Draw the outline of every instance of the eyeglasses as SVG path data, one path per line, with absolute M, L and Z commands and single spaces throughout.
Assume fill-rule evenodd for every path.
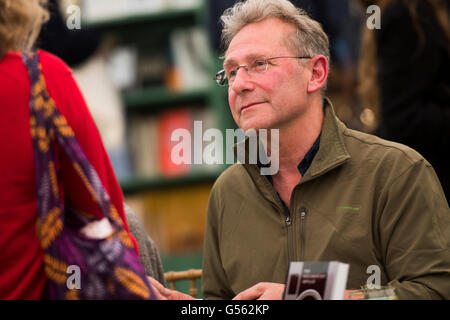
M 308 56 L 280 56 L 278 57 L 272 57 L 270 58 L 260 57 L 254 60 L 250 63 L 246 65 L 241 65 L 230 67 L 229 69 L 225 68 L 217 72 L 214 79 L 220 86 L 227 86 L 232 85 L 236 77 L 237 73 L 240 68 L 244 68 L 248 74 L 261 74 L 266 72 L 268 68 L 269 62 L 271 60 L 283 58 L 306 59 L 312 58 Z

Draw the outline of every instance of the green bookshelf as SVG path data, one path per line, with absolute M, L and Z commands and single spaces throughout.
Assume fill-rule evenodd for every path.
M 192 183 L 214 182 L 218 177 L 223 170 L 216 170 L 214 171 L 205 171 L 193 172 L 183 176 L 175 177 L 154 177 L 150 178 L 140 177 L 132 177 L 125 179 L 119 181 L 121 187 L 124 194 L 128 195 L 137 193 L 143 190 L 147 190 L 180 186 L 194 184 Z
M 124 194 L 134 199 L 142 204 L 143 211 L 155 230 L 161 230 L 169 225 L 174 225 L 183 219 L 186 224 L 184 228 L 191 228 L 196 232 L 192 236 L 199 238 L 198 224 L 206 214 L 206 206 L 211 186 L 228 165 L 218 166 L 216 170 L 209 170 L 193 165 L 187 175 L 175 177 L 158 176 L 154 177 L 133 176 L 119 181 Z M 118 18 L 93 21 L 82 21 L 82 28 L 90 28 L 98 30 L 100 34 L 111 37 L 115 44 L 126 46 L 130 44 L 138 50 L 138 54 L 146 54 L 160 49 L 166 52 L 165 42 L 174 31 L 195 26 L 205 28 L 206 13 L 205 1 L 200 1 L 198 7 L 187 9 L 173 9 Z M 186 91 L 176 91 L 162 85 L 152 86 L 139 83 L 140 87 L 126 90 L 121 93 L 126 118 L 152 116 L 171 108 L 177 107 L 208 108 L 213 112 L 218 128 L 223 131 L 227 128 L 235 128 L 227 102 L 227 89 L 218 87 L 213 81 L 214 74 L 222 63 L 214 57 L 207 66 L 211 74 L 211 82 L 206 84 L 206 88 Z M 187 243 L 184 247 L 180 245 L 176 250 L 160 251 L 164 272 L 192 269 L 200 269 L 202 260 L 201 246 L 191 246 Z M 159 201 L 150 201 L 155 194 L 160 197 L 169 193 L 174 202 L 166 203 Z M 188 293 L 189 281 L 181 281 L 177 286 L 178 290 Z M 186 195 L 195 195 L 191 203 L 186 203 Z M 161 223 L 160 216 L 171 220 L 166 223 Z M 185 216 L 176 216 L 173 212 L 181 212 Z M 198 282 L 198 288 L 201 299 L 200 280 Z M 179 209 L 173 211 L 174 206 Z M 163 238 L 167 243 L 171 241 Z M 179 252 L 184 250 L 188 252 Z
M 146 25 L 174 25 L 178 26 L 187 25 L 191 25 L 203 21 L 203 11 L 201 6 L 195 8 L 177 9 L 176 8 L 170 9 L 165 9 L 161 11 L 150 13 L 134 15 L 116 18 L 111 18 L 101 19 L 97 21 L 82 21 L 82 27 L 101 29 L 114 29 L 145 24 Z
M 204 104 L 210 94 L 207 88 L 187 91 L 175 91 L 165 87 L 146 87 L 148 88 L 135 89 L 122 93 L 122 99 L 127 110 L 141 110 L 144 108 L 163 108 L 168 105 L 184 104 L 188 103 L 189 104 L 199 102 Z

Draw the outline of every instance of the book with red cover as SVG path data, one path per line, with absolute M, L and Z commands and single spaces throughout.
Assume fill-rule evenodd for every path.
M 185 108 L 184 109 L 168 110 L 159 115 L 158 130 L 158 140 L 159 170 L 161 175 L 171 177 L 184 175 L 188 173 L 192 159 L 191 157 L 189 163 L 182 163 L 178 164 L 173 161 L 172 156 L 172 151 L 175 146 L 180 144 L 182 141 L 171 141 L 172 133 L 177 129 L 186 129 L 190 134 L 186 145 L 192 148 L 192 141 L 191 137 L 192 127 L 192 110 Z M 188 152 L 188 151 L 183 148 L 183 152 Z

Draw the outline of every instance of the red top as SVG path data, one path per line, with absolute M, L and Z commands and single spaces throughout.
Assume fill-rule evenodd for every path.
M 0 62 L 0 299 L 39 299 L 42 295 L 46 280 L 43 263 L 43 253 L 36 234 L 37 198 L 33 149 L 29 123 L 30 115 L 29 107 L 30 91 L 30 82 L 27 69 L 23 63 L 20 53 L 12 52 L 6 54 Z M 40 51 L 39 56 L 48 90 L 58 109 L 67 120 L 91 164 L 96 170 L 115 207 L 127 226 L 123 206 L 123 196 L 96 126 L 69 68 L 58 58 L 44 51 Z M 56 147 L 57 159 L 56 163 L 60 184 L 66 195 L 66 200 L 74 207 L 101 217 L 101 210 L 94 202 L 75 171 L 70 160 L 57 143 Z M 135 239 L 131 237 L 136 246 Z

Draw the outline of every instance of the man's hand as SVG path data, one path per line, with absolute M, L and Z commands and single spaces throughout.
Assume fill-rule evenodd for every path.
M 196 300 L 192 296 L 185 294 L 184 293 L 166 288 L 160 283 L 155 279 L 149 276 L 147 276 L 148 279 L 156 296 L 159 300 Z
M 285 286 L 284 284 L 264 282 L 261 282 L 243 291 L 234 297 L 233 300 L 281 300 L 284 292 Z

